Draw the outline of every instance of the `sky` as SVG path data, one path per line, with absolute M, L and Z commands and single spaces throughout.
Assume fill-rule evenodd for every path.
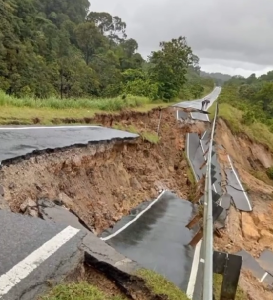
M 151 51 L 157 50 L 160 41 L 166 41 L 181 36 L 185 36 L 194 53 L 199 56 L 201 69 L 208 72 L 219 72 L 232 75 L 248 76 L 253 73 L 260 75 L 273 69 L 273 38 L 272 34 L 273 28 L 273 0 L 91 0 L 91 11 L 106 12 L 120 17 L 127 23 L 127 35 L 137 41 L 139 45 L 139 52 L 144 56 L 149 55 Z

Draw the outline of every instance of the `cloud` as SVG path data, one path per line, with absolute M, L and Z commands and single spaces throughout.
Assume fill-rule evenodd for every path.
M 250 72 L 254 70 L 261 71 L 273 64 L 273 41 L 272 37 L 273 19 L 271 15 L 273 10 L 273 1 L 267 0 L 179 0 L 140 0 L 136 1 L 124 0 L 92 0 L 91 9 L 97 11 L 106 11 L 112 14 L 120 16 L 127 24 L 129 36 L 136 39 L 139 44 L 139 50 L 145 55 L 149 54 L 152 50 L 157 49 L 159 41 L 175 38 L 181 35 L 186 36 L 189 44 L 197 55 L 201 58 L 201 62 L 211 61 L 210 66 L 224 66 L 228 69 L 241 69 Z

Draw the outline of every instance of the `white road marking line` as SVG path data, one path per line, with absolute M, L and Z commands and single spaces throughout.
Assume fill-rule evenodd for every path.
M 77 128 L 103 128 L 103 127 L 95 125 L 86 126 L 82 125 L 78 126 L 51 126 L 45 127 L 47 126 L 36 127 L 32 126 L 34 127 L 0 127 L 0 130 L 18 130 L 35 129 L 56 129 Z
M 142 211 L 132 220 L 124 225 L 124 226 L 112 234 L 106 237 L 99 238 L 103 241 L 106 241 L 114 237 L 131 225 L 133 223 L 136 221 L 147 211 L 161 198 L 166 191 L 165 189 L 164 191 L 162 191 L 158 197 L 152 202 Z
M 199 265 L 201 248 L 202 240 L 200 240 L 196 246 L 195 249 L 193 261 L 191 271 L 189 280 L 187 288 L 186 294 L 189 299 L 192 299 L 193 297 L 196 282 L 198 270 Z
M 204 137 L 207 131 L 205 131 L 202 136 L 201 139 L 201 141 Z
M 200 260 L 201 263 L 205 263 L 205 261 L 202 257 Z
M 263 282 L 267 276 L 268 274 L 266 271 L 260 281 L 261 282 Z
M 50 240 L 45 243 L 20 262 L 7 272 L 0 276 L 0 298 L 6 294 L 17 284 L 22 280 L 26 278 L 33 271 L 37 268 L 47 259 L 59 249 L 63 245 L 75 236 L 80 230 L 69 226 L 62 231 L 56 235 Z
M 232 169 L 239 184 L 241 188 L 246 199 L 250 210 L 252 210 L 252 206 L 251 205 L 248 197 L 244 189 L 238 176 L 233 166 L 231 159 L 229 155 L 227 155 L 229 161 Z

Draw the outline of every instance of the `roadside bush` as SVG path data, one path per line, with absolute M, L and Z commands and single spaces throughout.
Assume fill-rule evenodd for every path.
M 150 82 L 149 80 L 137 79 L 133 81 L 129 81 L 125 83 L 123 89 L 123 93 L 137 96 L 141 96 L 146 97 L 152 100 L 154 100 L 158 99 L 158 85 L 155 83 Z

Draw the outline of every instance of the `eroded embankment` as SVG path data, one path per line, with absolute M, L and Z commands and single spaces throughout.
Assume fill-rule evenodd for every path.
M 234 164 L 245 189 L 249 196 L 253 205 L 253 212 L 249 213 L 237 211 L 232 205 L 230 208 L 227 220 L 226 228 L 222 231 L 222 238 L 215 237 L 215 249 L 231 253 L 235 253 L 243 249 L 249 252 L 254 257 L 258 257 L 264 249 L 269 249 L 273 250 L 273 221 L 272 217 L 273 211 L 273 190 L 272 181 L 266 176 L 266 168 L 271 167 L 273 163 L 273 156 L 266 145 L 257 144 L 249 139 L 245 134 L 234 136 L 228 126 L 224 121 L 220 119 L 217 127 L 216 140 L 218 144 L 225 148 L 218 151 L 219 159 L 223 169 L 229 166 L 227 155 L 228 154 L 232 157 Z M 267 290 L 254 276 L 244 271 L 241 277 L 241 284 L 244 289 L 248 291 L 248 295 L 249 299 L 272 299 L 272 292 Z M 225 175 L 223 171 L 223 180 Z
M 0 183 L 5 189 L 5 198 L 13 212 L 20 212 L 20 206 L 27 200 L 37 201 L 42 198 L 47 198 L 51 200 L 62 200 L 65 205 L 76 213 L 89 228 L 98 233 L 112 225 L 124 215 L 128 214 L 131 209 L 146 200 L 156 197 L 159 191 L 164 188 L 176 191 L 177 194 L 183 198 L 188 198 L 191 184 L 187 174 L 188 166 L 183 153 L 185 145 L 185 133 L 189 130 L 199 132 L 203 125 L 198 123 L 190 128 L 181 127 L 175 118 L 175 112 L 171 109 L 163 111 L 160 132 L 160 141 L 154 144 L 142 138 L 132 141 L 112 141 L 96 144 L 91 143 L 85 147 L 74 147 L 49 153 L 42 153 L 25 160 L 15 160 L 2 168 L 0 174 Z M 136 130 L 141 133 L 155 134 L 158 127 L 159 111 L 155 110 L 148 114 L 131 112 L 125 112 L 116 116 L 98 115 L 96 119 L 100 124 L 115 126 L 118 122 L 120 127 Z

